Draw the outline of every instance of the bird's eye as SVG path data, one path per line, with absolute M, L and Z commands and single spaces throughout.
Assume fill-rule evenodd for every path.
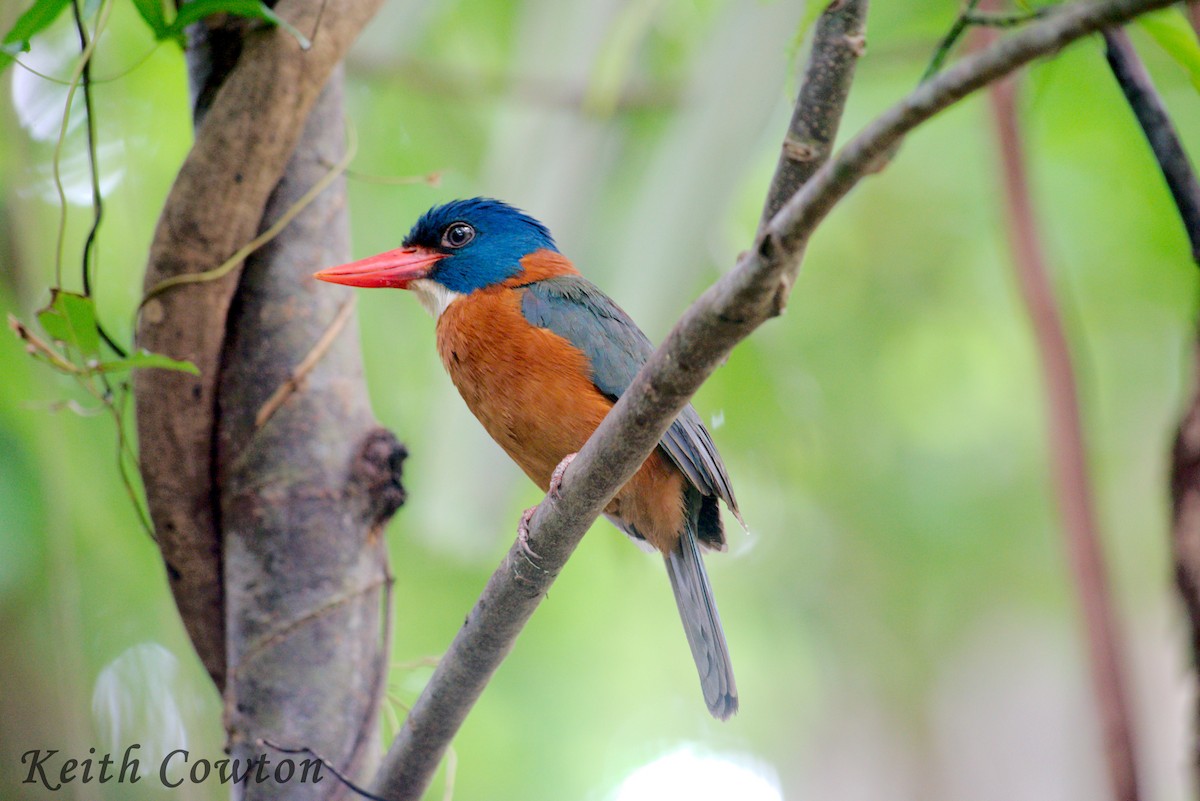
M 457 249 L 463 247 L 475 238 L 475 229 L 469 224 L 462 222 L 456 222 L 448 226 L 444 231 L 441 244 L 444 247 Z

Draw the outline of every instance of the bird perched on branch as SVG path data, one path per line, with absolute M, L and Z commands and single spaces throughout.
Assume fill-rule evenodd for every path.
M 581 275 L 559 251 L 545 225 L 501 201 L 477 198 L 433 207 L 418 220 L 399 249 L 316 273 L 318 279 L 348 286 L 411 289 L 436 319 L 437 347 L 444 366 L 472 412 L 501 447 L 544 492 L 556 487 L 566 466 L 628 386 L 654 347 L 623 309 Z M 632 539 L 662 552 L 709 711 L 722 720 L 738 711 L 737 693 L 726 641 L 701 556 L 701 549 L 725 550 L 725 538 L 717 499 L 738 515 L 734 493 L 719 454 L 695 410 L 689 405 L 679 414 L 655 450 L 605 509 L 606 516 Z

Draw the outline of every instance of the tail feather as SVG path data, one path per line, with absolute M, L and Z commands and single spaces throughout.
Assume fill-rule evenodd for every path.
M 738 711 L 738 700 L 731 660 L 710 584 L 703 564 L 695 531 L 696 515 L 689 515 L 689 523 L 677 547 L 665 557 L 667 570 L 686 634 L 699 675 L 704 697 L 709 710 L 714 717 L 724 721 Z

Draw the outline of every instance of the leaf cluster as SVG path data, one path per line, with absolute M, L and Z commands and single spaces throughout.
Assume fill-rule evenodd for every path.
M 174 40 L 182 47 L 186 28 L 211 16 L 225 14 L 255 20 L 284 29 L 306 49 L 310 46 L 309 40 L 261 0 L 190 0 L 182 4 L 174 14 L 168 15 L 173 5 L 157 0 L 132 0 L 137 11 L 158 41 Z M 0 42 L 0 71 L 10 65 L 20 53 L 30 52 L 33 37 L 45 30 L 57 19 L 73 0 L 35 0 L 32 6 L 22 14 Z M 88 13 L 90 2 L 85 4 L 84 15 Z

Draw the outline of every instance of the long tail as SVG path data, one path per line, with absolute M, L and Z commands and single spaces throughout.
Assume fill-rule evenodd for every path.
M 738 711 L 738 699 L 731 661 L 717 608 L 701 556 L 695 531 L 697 515 L 689 515 L 689 523 L 675 550 L 664 558 L 685 631 L 698 671 L 703 692 L 709 710 L 715 718 L 725 720 Z

